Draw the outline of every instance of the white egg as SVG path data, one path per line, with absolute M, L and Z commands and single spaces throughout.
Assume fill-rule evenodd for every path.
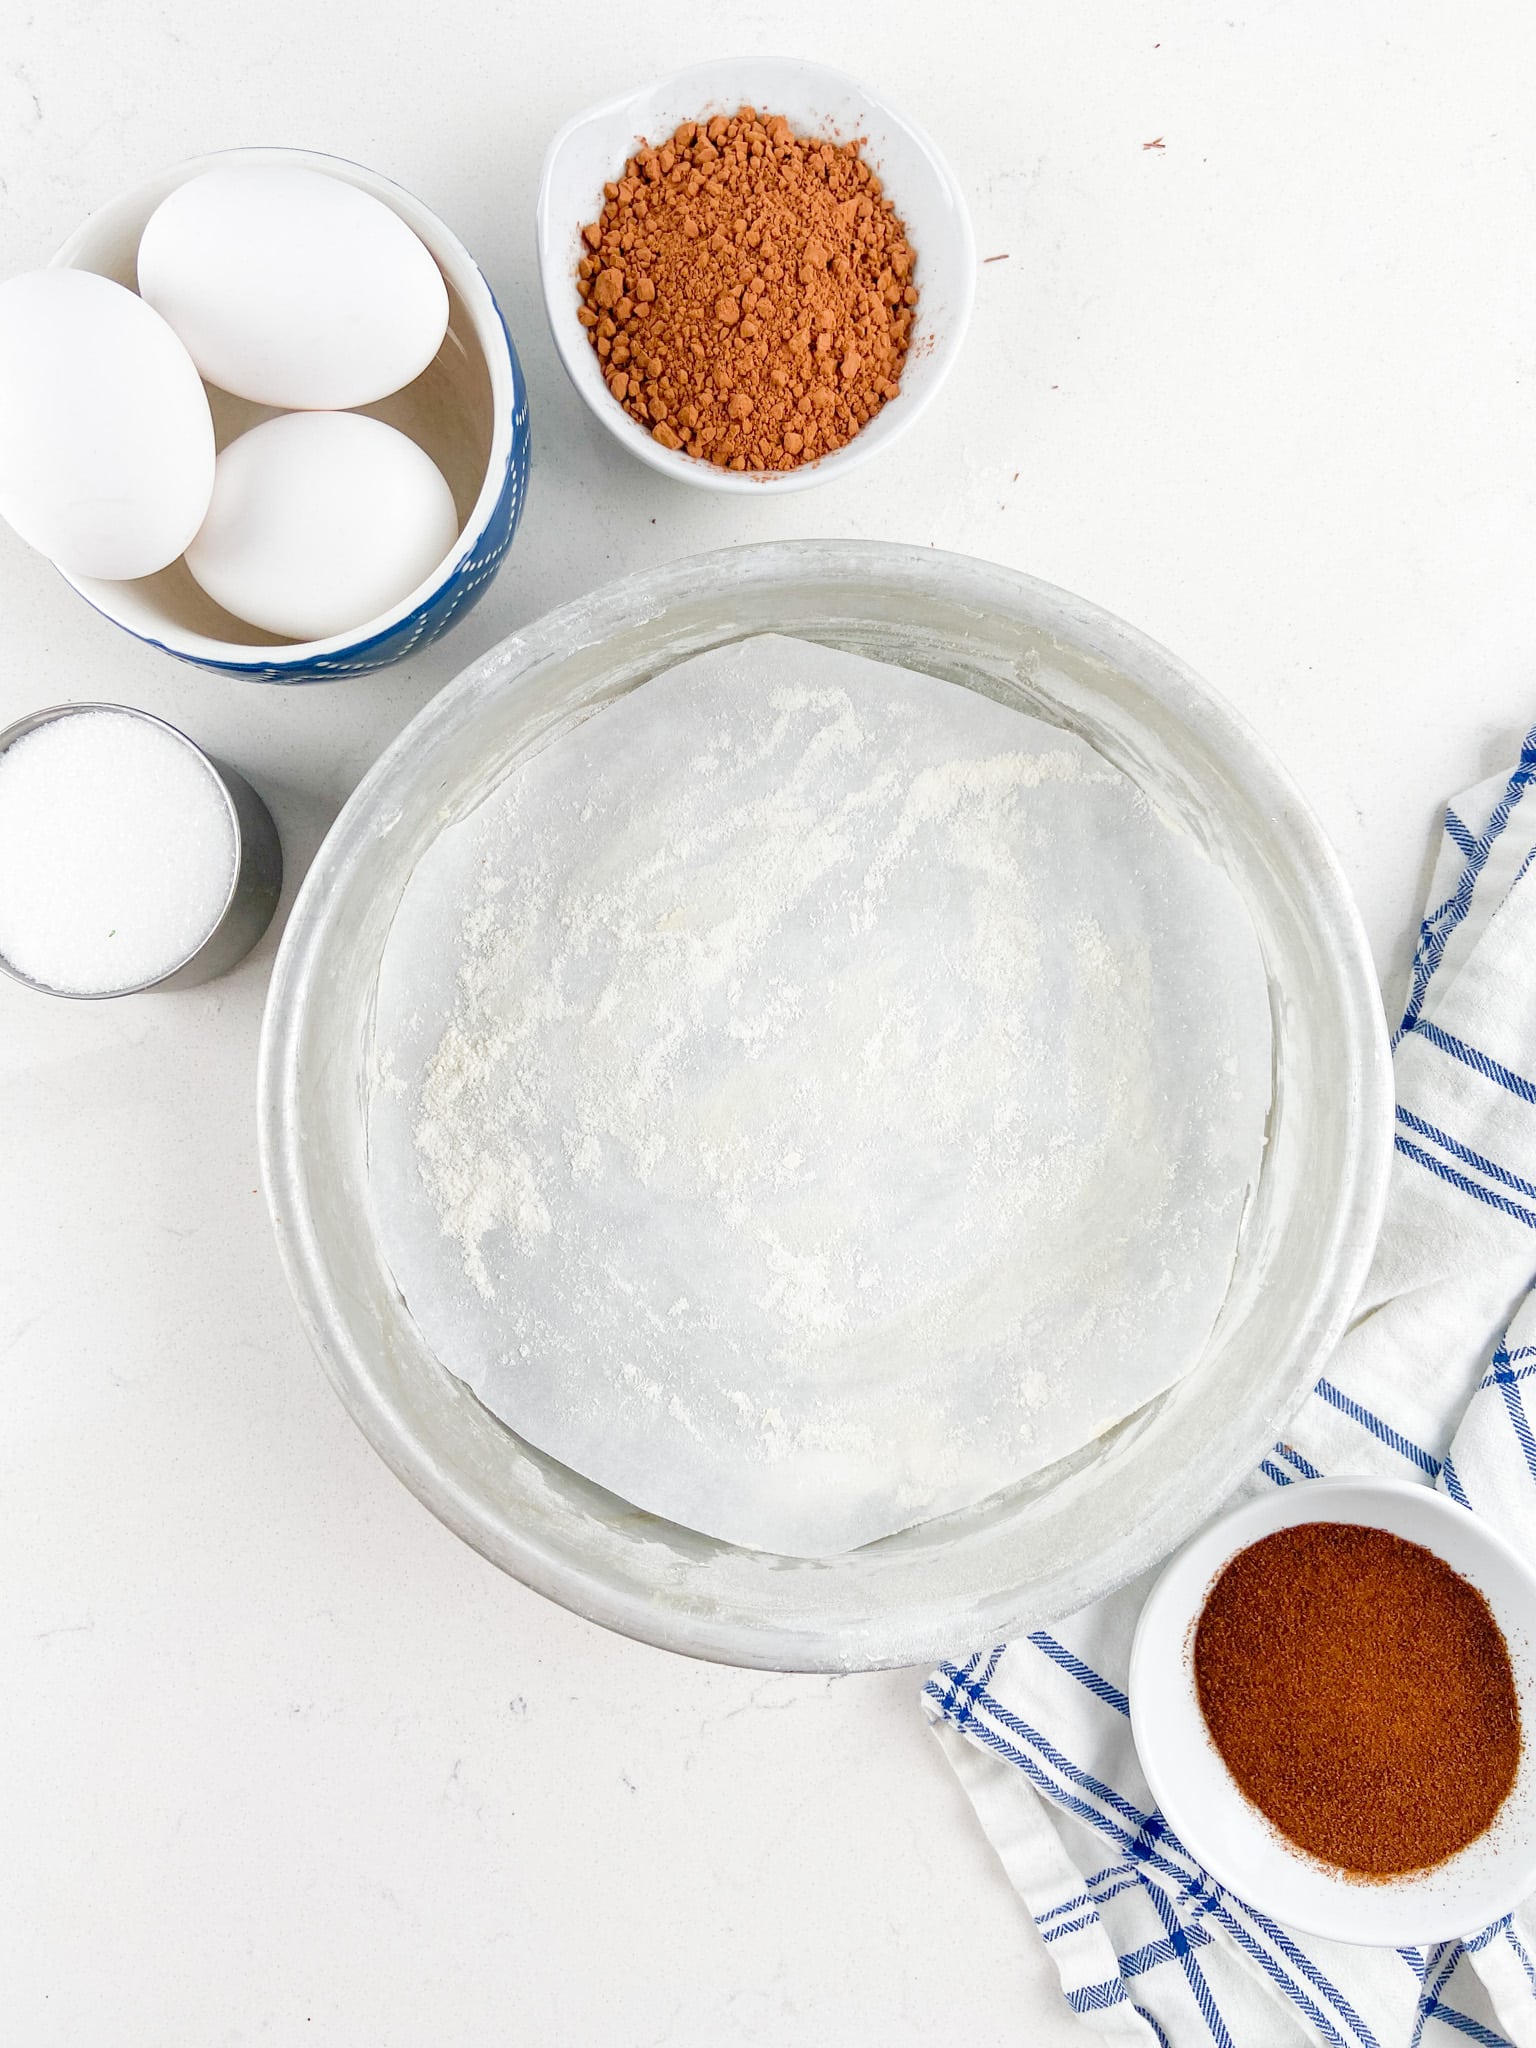
M 73 576 L 134 579 L 161 570 L 181 554 L 206 515 L 213 483 L 215 443 L 207 396 L 189 354 L 163 319 L 123 285 L 89 272 L 59 268 L 24 274 L 0 284 L 0 515 L 28 542 Z
M 296 412 L 273 418 L 249 430 L 220 453 L 207 518 L 187 552 L 187 565 L 199 585 L 237 619 L 296 640 L 322 639 L 359 627 L 395 607 L 443 561 L 453 545 L 459 526 L 450 489 L 433 460 L 404 434 L 367 416 L 343 412 Z
M 292 409 L 341 409 L 373 403 L 413 380 L 435 357 L 447 329 L 449 306 L 445 282 L 433 257 L 412 230 L 382 201 L 339 178 L 291 165 L 248 165 L 208 171 L 177 188 L 157 208 L 144 229 L 138 252 L 138 289 L 180 335 L 206 380 L 255 402 Z

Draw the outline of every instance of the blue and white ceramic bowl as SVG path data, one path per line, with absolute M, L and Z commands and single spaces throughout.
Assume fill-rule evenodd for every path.
M 215 165 L 272 163 L 311 168 L 354 184 L 384 202 L 410 226 L 437 260 L 449 288 L 450 324 L 442 349 L 427 370 L 405 389 L 363 410 L 408 433 L 434 457 L 453 490 L 461 522 L 452 552 L 392 610 L 342 635 L 295 644 L 236 621 L 202 592 L 180 560 L 154 576 L 128 582 L 66 577 L 92 606 L 139 639 L 202 668 L 258 682 L 307 683 L 366 673 L 395 662 L 443 634 L 473 605 L 495 574 L 512 541 L 526 496 L 530 448 L 527 388 L 512 340 L 490 286 L 466 249 L 440 220 L 400 187 L 367 169 L 331 156 L 284 148 L 246 148 L 189 160 L 126 192 L 89 217 L 53 259 L 55 264 L 97 272 L 135 288 L 137 245 L 148 217 L 170 191 Z M 274 411 L 209 389 L 219 447 Z

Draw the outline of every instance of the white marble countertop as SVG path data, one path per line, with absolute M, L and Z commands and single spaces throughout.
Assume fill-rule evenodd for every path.
M 403 181 L 459 229 L 500 292 L 532 385 L 536 477 L 522 534 L 492 594 L 444 645 L 381 677 L 287 693 L 213 680 L 129 642 L 0 528 L 0 721 L 70 695 L 108 696 L 164 713 L 249 773 L 275 806 L 295 882 L 336 807 L 383 744 L 452 673 L 505 631 L 616 573 L 726 542 L 800 533 L 889 535 L 997 558 L 1082 592 L 1170 644 L 1234 699 L 1294 771 L 1339 847 L 1385 968 L 1403 961 L 1439 800 L 1507 759 L 1536 708 L 1536 141 L 1527 100 L 1536 32 L 1517 0 L 1452 14 L 1428 0 L 1198 0 L 856 5 L 804 0 L 706 14 L 677 0 L 626 10 L 327 0 L 19 0 L 0 8 L 0 276 L 41 263 L 86 211 L 156 166 L 228 143 L 295 142 L 355 157 Z M 199 993 L 72 1006 L 0 986 L 0 1981 L 5 2035 L 32 2048 L 208 2048 L 212 2042 L 451 2048 L 537 2038 L 621 2048 L 1087 2042 L 920 1719 L 914 1674 L 808 1681 L 698 1667 L 602 1634 L 500 1577 L 419 1509 L 363 1444 L 312 1364 L 277 1269 L 256 1176 L 250 1076 L 273 935 L 236 975 Z M 634 80 L 731 46 L 810 53 L 863 75 L 932 130 L 970 193 L 985 264 L 969 349 L 938 404 L 877 467 L 819 493 L 753 505 L 663 484 L 602 436 L 563 381 L 536 301 L 531 202 L 544 139 L 566 115 Z

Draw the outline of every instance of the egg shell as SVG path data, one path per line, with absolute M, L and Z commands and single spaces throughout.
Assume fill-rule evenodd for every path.
M 27 541 L 71 575 L 126 580 L 162 570 L 182 553 L 206 516 L 214 479 L 215 442 L 207 395 L 186 349 L 160 315 L 122 285 L 89 272 L 60 267 L 23 274 L 0 284 L 0 515 Z
M 434 359 L 450 318 L 447 288 L 436 262 L 415 233 L 380 200 L 344 181 L 307 168 L 249 165 L 208 171 L 178 187 L 155 209 L 142 234 L 137 258 L 139 291 L 171 324 L 208 382 L 254 402 L 291 409 L 340 409 L 373 403 L 412 381 Z
M 266 421 L 239 437 L 220 453 L 208 516 L 187 553 L 187 565 L 198 584 L 237 619 L 296 640 L 316 640 L 355 629 L 391 610 L 443 563 L 459 531 L 450 488 L 432 459 L 408 437 L 371 417 L 345 412 L 294 412 Z

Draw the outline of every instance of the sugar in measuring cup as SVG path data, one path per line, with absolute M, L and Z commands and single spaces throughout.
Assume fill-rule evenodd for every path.
M 212 759 L 176 728 L 149 714 L 120 704 L 78 703 L 42 709 L 0 732 L 0 970 L 44 993 L 87 999 L 194 986 L 228 971 L 254 946 L 271 920 L 281 889 L 283 857 L 268 808 L 241 775 Z

